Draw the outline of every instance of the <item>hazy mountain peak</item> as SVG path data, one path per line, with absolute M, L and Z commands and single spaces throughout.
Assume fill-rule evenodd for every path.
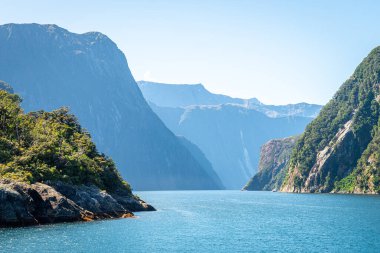
M 32 37 L 38 37 L 41 41 L 42 46 L 48 46 L 43 42 L 48 39 L 53 39 L 61 43 L 70 44 L 73 46 L 86 46 L 88 47 L 93 46 L 96 44 L 108 44 L 112 47 L 117 46 L 114 42 L 105 35 L 99 32 L 87 32 L 82 34 L 78 33 L 74 33 L 67 30 L 54 24 L 40 24 L 32 23 L 22 24 L 8 23 L 10 24 L 0 25 L 0 32 L 7 33 L 7 40 L 17 40 L 16 36 L 20 36 L 26 35 Z
M 172 89 L 192 91 L 209 93 L 208 89 L 207 91 L 206 89 L 202 83 L 190 84 L 176 84 L 174 83 L 170 84 L 158 82 L 148 81 L 140 80 L 142 81 L 137 81 L 138 85 L 142 87 L 149 87 L 154 86 L 159 87 L 162 89 Z
M 207 106 L 229 105 L 240 106 L 261 112 L 268 116 L 273 118 L 293 116 L 300 116 L 313 118 L 317 116 L 322 106 L 314 104 L 310 104 L 303 102 L 295 104 L 281 105 L 265 105 L 256 98 L 245 99 L 239 98 L 235 98 L 225 95 L 212 93 L 201 84 L 195 84 L 191 85 L 187 84 L 169 84 L 143 81 L 139 81 L 138 84 L 146 100 L 158 106 L 169 107 Z
M 121 172 L 136 189 L 217 189 L 221 187 L 218 182 L 218 178 L 207 172 L 189 150 L 162 122 L 152 111 L 144 99 L 129 69 L 126 58 L 114 42 L 104 35 L 97 32 L 90 32 L 82 34 L 73 33 L 55 25 L 23 24 L 7 24 L 0 27 L 0 78 L 12 84 L 15 92 L 23 98 L 23 106 L 26 111 L 31 111 L 43 109 L 48 110 L 63 106 L 68 106 L 77 115 L 80 122 L 91 134 L 99 149 L 113 157 Z
M 169 84 L 145 81 L 137 81 L 138 84 L 146 99 L 151 102 L 159 106 L 172 107 L 183 107 L 195 105 L 217 105 L 230 103 L 231 104 L 248 104 L 246 103 L 260 104 L 260 102 L 255 98 L 244 100 L 245 99 L 234 98 L 226 95 L 218 94 L 213 93 L 206 89 L 203 84 Z

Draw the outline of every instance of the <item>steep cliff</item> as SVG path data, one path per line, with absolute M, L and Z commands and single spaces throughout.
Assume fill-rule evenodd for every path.
M 197 161 L 204 169 L 206 173 L 207 173 L 211 176 L 209 177 L 215 178 L 216 183 L 217 185 L 220 189 L 224 189 L 225 188 L 219 177 L 216 173 L 212 165 L 205 155 L 199 148 L 199 147 L 188 140 L 184 137 L 180 136 L 178 137 L 182 144 L 190 151 L 193 156 Z
M 330 192 L 379 193 L 379 173 L 378 158 L 380 154 L 378 148 L 378 137 L 379 112 L 380 54 L 380 46 L 371 52 L 356 69 L 354 73 L 340 88 L 329 103 L 322 109 L 318 117 L 308 125 L 305 132 L 297 143 L 291 158 L 286 178 L 282 187 L 282 191 L 299 192 Z
M 280 189 L 286 174 L 286 170 L 289 162 L 292 150 L 296 142 L 299 137 L 290 137 L 282 139 L 278 139 L 272 140 L 266 143 L 261 147 L 260 158 L 258 173 L 253 176 L 243 189 L 251 191 L 272 190 L 276 190 Z
M 175 136 L 152 111 L 144 99 L 133 78 L 124 55 L 108 37 L 98 32 L 91 32 L 77 35 L 55 25 L 23 24 L 8 24 L 0 26 L 0 79 L 12 84 L 16 93 L 20 94 L 23 99 L 22 107 L 27 111 L 33 111 L 43 109 L 49 111 L 62 106 L 68 106 L 73 113 L 78 117 L 79 121 L 91 134 L 100 151 L 112 156 L 122 174 L 137 190 L 189 189 L 219 189 L 217 178 L 212 178 Z

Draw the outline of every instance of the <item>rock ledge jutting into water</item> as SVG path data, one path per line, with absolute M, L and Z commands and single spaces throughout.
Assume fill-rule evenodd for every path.
M 121 191 L 110 194 L 94 186 L 76 186 L 60 182 L 51 182 L 30 184 L 6 180 L 0 180 L 0 227 L 15 226 L 23 226 L 63 222 L 82 221 L 86 221 L 109 218 L 120 218 L 133 217 L 133 211 L 155 211 L 154 207 L 128 192 Z

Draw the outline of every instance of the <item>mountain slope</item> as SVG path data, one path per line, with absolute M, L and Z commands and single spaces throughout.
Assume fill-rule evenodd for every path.
M 199 147 L 194 144 L 185 138 L 181 136 L 179 138 L 182 144 L 190 151 L 193 156 L 204 169 L 205 171 L 210 177 L 215 179 L 216 183 L 216 184 L 220 189 L 224 189 L 225 188 L 219 177 L 216 173 L 212 165 L 205 155 L 199 148 Z
M 0 78 L 13 85 L 14 90 L 23 98 L 22 106 L 28 111 L 44 109 L 49 110 L 63 106 L 69 106 L 84 127 L 88 129 L 99 149 L 113 157 L 123 176 L 138 190 L 181 189 L 215 189 L 219 188 L 216 178 L 211 177 L 177 138 L 161 121 L 152 111 L 144 99 L 130 72 L 125 56 L 110 39 L 101 33 L 93 32 L 82 34 L 75 34 L 54 25 L 27 24 L 23 25 L 9 24 L 0 26 Z
M 329 192 L 334 191 L 364 193 L 379 193 L 379 183 L 380 183 L 378 162 L 379 152 L 378 148 L 379 138 L 378 128 L 380 111 L 379 102 L 380 64 L 380 47 L 373 50 L 362 62 L 357 68 L 354 73 L 340 88 L 329 103 L 322 109 L 318 117 L 309 124 L 305 132 L 297 143 L 292 156 L 286 178 L 282 187 L 282 191 L 301 192 Z
M 258 191 L 263 190 L 278 190 L 281 186 L 285 177 L 287 168 L 291 155 L 292 150 L 296 142 L 299 137 L 290 137 L 282 139 L 278 139 L 272 140 L 266 143 L 261 147 L 260 156 L 260 161 L 259 166 L 258 173 L 254 175 L 243 189 L 246 190 Z
M 200 148 L 209 160 L 222 181 L 223 185 L 228 189 L 241 189 L 257 170 L 261 145 L 274 138 L 281 138 L 302 133 L 302 132 L 311 119 L 307 117 L 297 117 L 271 118 L 260 112 L 239 105 L 227 104 L 215 106 L 188 106 L 184 108 L 179 108 L 161 107 L 151 104 L 152 108 L 172 131 L 177 134 L 185 137 Z

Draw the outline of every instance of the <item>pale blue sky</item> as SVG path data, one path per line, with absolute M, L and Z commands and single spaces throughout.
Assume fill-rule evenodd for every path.
M 126 55 L 135 80 L 148 79 L 155 81 L 171 83 L 202 83 L 211 91 L 244 98 L 255 97 L 266 103 L 279 104 L 300 102 L 325 103 L 329 100 L 337 89 L 352 73 L 357 65 L 372 49 L 380 44 L 380 1 L 359 1 L 339 0 L 309 1 L 304 0 L 292 1 L 276 0 L 270 1 L 217 0 L 170 1 L 166 0 L 148 1 L 140 0 L 132 1 L 110 0 L 106 1 L 94 0 L 0 0 L 0 23 L 53 23 L 78 33 L 90 31 L 99 31 L 109 36 Z

